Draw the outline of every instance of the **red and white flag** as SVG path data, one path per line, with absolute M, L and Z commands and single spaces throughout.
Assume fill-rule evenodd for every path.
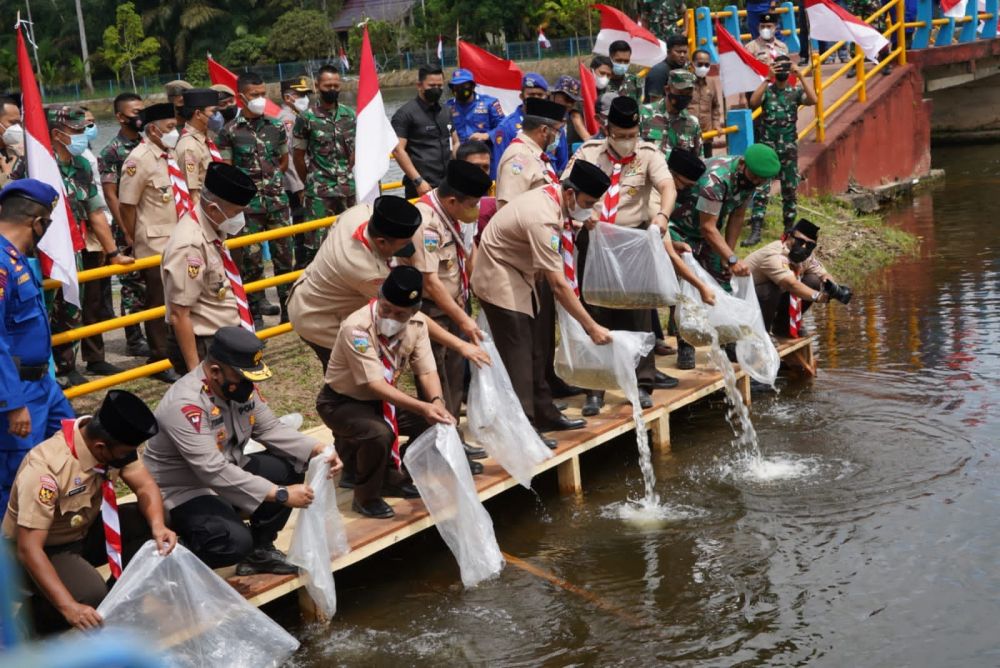
M 219 63 L 210 56 L 207 59 L 208 72 L 210 80 L 213 85 L 220 84 L 227 86 L 235 92 L 238 93 L 238 76 Z M 270 99 L 266 99 L 264 114 L 266 117 L 277 118 L 280 114 L 280 107 Z M 241 97 L 237 94 L 235 100 L 239 108 L 245 107 Z
M 541 27 L 538 31 L 538 37 L 537 39 L 541 47 L 548 49 L 552 47 L 551 43 L 545 35 Z
M 388 170 L 390 165 L 390 154 L 398 143 L 398 139 L 386 114 L 368 33 L 365 25 L 360 56 L 360 65 L 357 101 L 356 135 L 364 140 L 364 149 L 356 153 L 354 169 L 354 176 L 359 202 L 372 203 L 379 195 L 379 182 Z
M 965 16 L 967 7 L 967 0 L 941 0 L 940 5 L 944 16 L 957 18 Z
M 49 131 L 37 83 L 26 47 L 19 17 L 17 31 L 17 54 L 23 114 L 25 157 L 27 161 L 27 175 L 53 187 L 59 195 L 60 203 L 55 206 L 51 215 L 52 222 L 38 245 L 43 274 L 61 282 L 64 300 L 80 307 L 80 296 L 75 255 L 75 250 L 83 250 L 84 240 L 73 218 L 66 196 L 62 176 L 52 150 Z
M 459 67 L 470 70 L 476 82 L 477 93 L 493 96 L 498 99 L 505 114 L 512 114 L 522 103 L 520 98 L 523 73 L 513 61 L 503 59 L 469 43 L 459 40 L 458 49 Z
M 592 71 L 582 60 L 579 64 L 579 74 L 581 85 L 581 93 L 584 111 L 583 118 L 587 130 L 592 135 L 596 135 L 599 129 L 598 123 L 595 117 L 597 106 L 597 97 L 596 80 Z
M 755 58 L 717 21 L 716 30 L 718 41 L 719 69 L 723 90 L 725 96 L 746 92 L 754 91 L 769 75 L 770 71 L 768 66 Z
M 441 35 L 439 35 L 439 39 L 437 45 L 437 57 L 439 62 L 443 63 L 444 54 L 443 49 L 443 39 Z
M 350 69 L 350 64 L 346 53 L 342 45 L 339 49 L 339 60 L 342 66 L 345 71 Z
M 819 40 L 835 42 L 845 41 L 857 43 L 869 60 L 877 61 L 878 53 L 890 43 L 878 30 L 830 0 L 805 0 L 810 29 L 810 38 Z
M 609 47 L 612 42 L 622 40 L 628 42 L 632 49 L 631 62 L 642 66 L 653 67 L 666 59 L 666 44 L 619 10 L 603 4 L 591 5 L 601 12 L 601 28 L 595 41 L 593 53 L 609 56 Z

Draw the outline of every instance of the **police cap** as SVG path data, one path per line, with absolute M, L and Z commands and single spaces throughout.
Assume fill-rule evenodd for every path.
M 239 326 L 227 326 L 219 329 L 214 336 L 209 349 L 209 355 L 213 360 L 231 367 L 247 379 L 256 382 L 266 380 L 272 376 L 272 372 L 263 360 L 264 342 L 247 329 Z

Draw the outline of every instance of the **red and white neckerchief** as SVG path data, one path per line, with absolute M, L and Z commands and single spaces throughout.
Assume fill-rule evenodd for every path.
M 789 336 L 792 338 L 798 338 L 801 325 L 802 315 L 802 299 L 796 295 L 789 294 Z
M 113 577 L 118 579 L 121 575 L 123 569 L 122 556 L 122 543 L 117 501 L 114 486 L 104 466 L 96 465 L 92 468 L 102 476 L 102 497 L 101 512 L 104 529 L 106 549 L 110 570 Z M 64 419 L 61 423 L 64 438 L 74 458 L 78 459 L 75 442 L 75 430 L 76 420 L 70 419 Z
M 223 159 L 217 146 L 208 136 L 206 131 L 205 136 L 205 142 L 213 162 L 222 162 Z M 181 132 L 182 136 L 189 133 L 186 127 Z
M 191 213 L 192 217 L 197 218 L 194 211 L 194 207 L 184 175 L 180 169 L 173 156 L 168 152 L 164 151 L 160 156 L 167 161 L 168 173 L 170 179 L 177 217 L 179 221 L 185 214 Z
M 551 163 L 551 159 L 545 151 L 541 151 L 538 157 L 539 161 L 541 164 L 545 179 L 548 184 L 557 184 L 560 182 L 558 176 Z M 511 141 L 511 144 L 519 144 L 517 143 L 528 145 L 519 137 L 515 137 L 515 139 Z
M 466 268 L 467 262 L 467 253 L 464 243 L 464 237 L 457 226 L 442 208 L 436 189 L 421 196 L 421 201 L 434 210 L 437 215 L 445 224 L 455 243 L 458 257 L 458 265 L 460 276 L 463 304 L 468 303 L 470 295 L 469 278 Z
M 375 254 L 375 252 L 365 235 L 365 232 L 370 221 L 365 221 L 356 229 L 352 235 L 352 238 L 360 242 L 366 249 Z M 386 266 L 392 268 L 391 259 L 385 261 Z
M 580 293 L 575 271 L 575 231 L 571 218 L 564 218 L 561 234 L 560 252 L 563 262 L 564 274 L 568 282 L 578 297 Z M 554 183 L 544 187 L 544 191 L 556 204 L 562 212 L 562 188 Z
M 396 387 L 396 369 L 398 365 L 397 358 L 390 352 L 392 347 L 399 345 L 401 339 L 397 339 L 393 344 L 387 338 L 378 333 L 376 324 L 378 320 L 376 305 L 377 299 L 371 299 L 369 303 L 373 325 L 376 331 L 379 356 L 384 368 L 384 379 L 392 387 Z M 391 456 L 393 463 L 397 469 L 401 469 L 401 464 L 398 423 L 396 417 L 396 407 L 389 402 L 383 400 L 382 405 L 383 418 L 393 432 L 393 441 L 391 449 Z
M 613 225 L 617 215 L 620 196 L 620 177 L 623 166 L 628 164 L 635 160 L 635 154 L 621 159 L 615 158 L 608 150 L 607 155 L 613 166 L 612 173 L 610 179 L 610 185 L 603 199 L 601 214 L 599 220 Z
M 252 316 L 250 312 L 246 292 L 238 268 L 228 248 L 224 246 L 221 240 L 215 239 L 213 243 L 222 257 L 224 270 L 229 281 L 231 290 L 237 302 L 241 326 L 251 332 L 255 332 Z

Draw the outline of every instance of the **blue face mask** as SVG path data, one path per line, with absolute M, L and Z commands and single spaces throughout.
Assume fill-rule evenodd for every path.
M 98 129 L 95 123 L 86 127 L 84 132 L 84 136 L 86 137 L 88 142 L 92 142 L 97 139 L 98 135 Z
M 207 125 L 208 130 L 216 134 L 221 131 L 225 123 L 225 120 L 222 114 L 217 109 L 209 119 Z
M 620 63 L 614 62 L 612 68 L 615 76 L 624 76 L 628 71 L 629 67 L 629 63 Z
M 70 143 L 65 145 L 68 152 L 74 156 L 81 156 L 88 149 L 89 145 L 88 139 L 85 134 L 81 134 L 77 135 L 69 135 L 71 140 Z

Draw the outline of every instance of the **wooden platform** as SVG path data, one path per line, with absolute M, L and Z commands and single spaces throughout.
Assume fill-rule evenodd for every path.
M 338 489 L 338 503 L 344 518 L 352 551 L 332 563 L 332 570 L 336 571 L 367 558 L 392 545 L 432 526 L 433 522 L 420 499 L 386 499 L 397 513 L 391 520 L 369 519 L 351 511 L 351 490 Z M 560 489 L 564 494 L 581 492 L 580 455 L 634 429 L 630 407 L 619 393 L 608 392 L 605 407 L 599 416 L 589 418 L 586 429 L 550 434 L 559 441 L 554 456 L 535 469 L 537 474 L 556 468 Z M 723 389 L 722 375 L 710 367 L 705 350 L 699 350 L 697 369 L 683 372 L 673 367 L 675 356 L 657 360 L 659 369 L 681 380 L 677 388 L 654 391 L 654 407 L 643 412 L 647 427 L 651 430 L 653 449 L 670 448 L 670 413 Z M 299 577 L 270 575 L 236 576 L 232 567 L 218 571 L 230 584 L 253 604 L 259 606 L 298 590 L 304 614 L 312 617 L 313 607 Z M 784 363 L 811 375 L 815 374 L 812 344 L 815 336 L 799 339 L 778 341 L 778 349 Z M 484 459 L 484 473 L 474 477 L 481 500 L 487 500 L 517 485 L 507 472 L 491 459 Z M 297 510 L 275 542 L 280 549 L 287 551 L 296 519 Z M 736 368 L 743 399 L 750 405 L 750 378 Z M 331 440 L 331 434 L 324 426 L 306 432 L 322 440 Z M 565 413 L 578 417 L 583 398 L 575 397 Z

